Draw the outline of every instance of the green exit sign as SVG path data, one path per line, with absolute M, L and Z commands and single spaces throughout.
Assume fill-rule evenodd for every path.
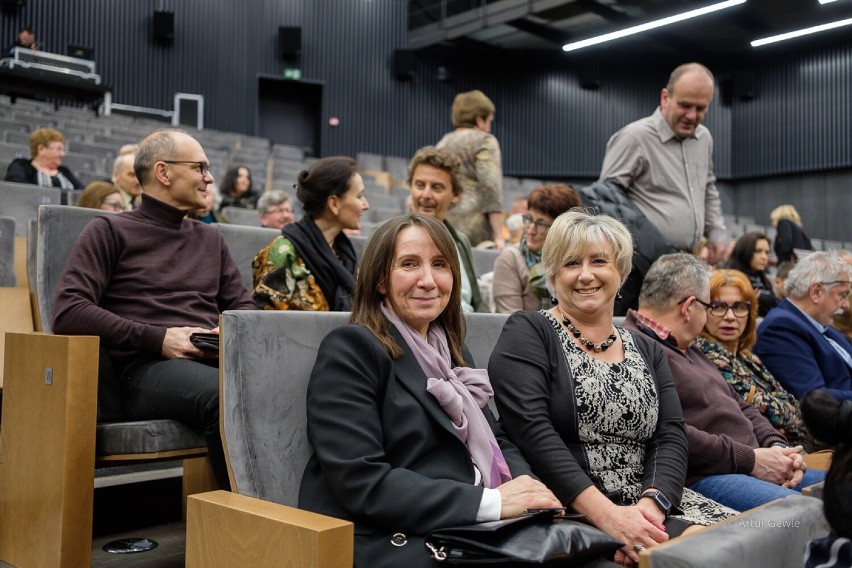
M 285 68 L 283 74 L 284 79 L 293 80 L 301 80 L 301 70 L 297 68 Z

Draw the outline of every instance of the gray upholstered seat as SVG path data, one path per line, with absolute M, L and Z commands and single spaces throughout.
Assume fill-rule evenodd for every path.
M 27 220 L 36 218 L 39 205 L 61 204 L 62 193 L 59 189 L 49 188 L 43 188 L 38 186 L 13 182 L 0 181 L 0 215 L 13 217 L 16 221 L 16 235 L 21 236 L 26 235 Z
M 303 471 L 312 450 L 307 440 L 305 402 L 308 380 L 315 361 L 319 344 L 328 332 L 348 321 L 349 313 L 266 311 L 226 311 L 222 317 L 222 348 L 221 423 L 232 476 L 233 489 L 238 493 L 291 506 L 297 506 L 299 487 Z M 469 314 L 467 343 L 478 367 L 485 367 L 507 316 L 500 314 Z
M 14 287 L 16 284 L 16 279 L 14 257 L 14 247 L 16 222 L 13 217 L 5 216 L 0 216 L 0 286 L 7 287 Z
M 146 420 L 148 421 L 116 422 L 101 422 L 97 423 L 96 440 L 96 455 L 147 454 L 156 454 L 186 449 L 204 447 L 207 443 L 201 434 L 173 420 Z
M 282 233 L 277 229 L 257 227 L 235 224 L 216 224 L 221 232 L 231 254 L 239 269 L 247 289 L 251 292 L 253 285 L 252 262 L 257 253 L 274 239 Z
M 472 258 L 476 275 L 478 277 L 494 270 L 494 263 L 500 252 L 501 251 L 489 249 L 478 249 L 474 248 L 472 251 Z
M 229 223 L 246 226 L 259 227 L 261 226 L 258 211 L 254 209 L 249 209 L 229 206 L 222 209 L 222 213 Z

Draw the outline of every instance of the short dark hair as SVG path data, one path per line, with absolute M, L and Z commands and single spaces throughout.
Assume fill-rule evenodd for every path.
M 536 187 L 529 195 L 527 199 L 528 209 L 534 209 L 555 219 L 564 212 L 576 207 L 582 207 L 583 203 L 572 186 L 562 183 L 547 184 Z
M 310 166 L 308 170 L 304 170 L 299 173 L 297 187 L 297 198 L 302 204 L 302 208 L 305 214 L 312 218 L 319 216 L 325 210 L 329 196 L 341 196 L 347 192 L 352 178 L 357 171 L 357 164 L 353 158 L 345 156 L 336 156 L 321 159 Z
M 448 173 L 451 179 L 453 195 L 461 195 L 463 188 L 459 180 L 461 168 L 461 163 L 458 157 L 448 150 L 436 148 L 435 146 L 426 146 L 419 149 L 413 156 L 408 165 L 408 178 L 407 182 L 410 187 L 412 183 L 414 174 L 417 167 L 424 164 L 440 169 Z
M 402 349 L 393 339 L 389 331 L 389 324 L 379 308 L 386 298 L 379 290 L 379 286 L 389 282 L 399 233 L 409 227 L 421 227 L 426 230 L 450 267 L 453 277 L 453 285 L 448 304 L 437 320 L 445 329 L 452 358 L 458 366 L 465 364 L 462 354 L 462 348 L 466 332 L 465 322 L 461 307 L 461 273 L 457 250 L 450 234 L 444 225 L 432 217 L 418 214 L 395 216 L 381 224 L 367 241 L 356 279 L 350 323 L 363 326 L 373 332 L 391 357 L 398 358 L 403 354 Z

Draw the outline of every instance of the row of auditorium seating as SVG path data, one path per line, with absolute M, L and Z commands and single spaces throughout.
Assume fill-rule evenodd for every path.
M 21 99 L 14 104 L 0 105 L 0 167 L 15 158 L 29 156 L 28 133 L 41 126 L 57 127 L 67 136 L 67 152 L 64 163 L 74 171 L 84 184 L 110 178 L 115 153 L 121 145 L 136 141 L 153 129 L 162 127 L 166 124 L 153 119 L 118 115 L 96 117 L 86 109 L 60 106 Z M 216 177 L 220 182 L 228 166 L 244 165 L 251 169 L 256 189 L 261 192 L 267 189 L 281 189 L 294 196 L 294 185 L 300 172 L 315 160 L 305 156 L 304 148 L 274 144 L 269 139 L 207 129 L 201 131 L 187 128 L 204 146 Z M 371 210 L 363 219 L 368 223 L 377 223 L 393 215 L 404 212 L 408 191 L 406 184 L 408 158 L 360 152 L 355 155 L 359 169 L 362 173 Z M 516 198 L 525 196 L 544 180 L 503 176 L 503 208 L 508 211 Z M 729 238 L 734 239 L 749 231 L 760 231 L 774 238 L 774 228 L 757 223 L 753 217 L 726 215 Z M 812 239 L 816 250 L 829 250 L 843 248 L 846 242 Z
M 236 565 L 277 566 L 283 561 L 311 567 L 351 566 L 354 529 L 349 522 L 297 509 L 299 488 L 304 467 L 312 451 L 306 432 L 306 388 L 321 340 L 334 328 L 348 322 L 347 313 L 228 311 L 222 316 L 220 364 L 221 374 L 221 429 L 226 451 L 233 493 L 218 491 L 188 497 L 186 556 L 187 568 Z M 799 567 L 806 541 L 826 535 L 828 530 L 819 499 L 796 495 L 747 512 L 728 521 L 642 552 L 640 566 L 655 568 L 686 568 L 711 565 Z M 492 314 L 468 314 L 466 343 L 471 351 L 475 365 L 485 367 L 507 316 Z M 265 535 L 262 544 L 251 536 L 260 534 Z M 787 526 L 796 530 L 773 529 Z

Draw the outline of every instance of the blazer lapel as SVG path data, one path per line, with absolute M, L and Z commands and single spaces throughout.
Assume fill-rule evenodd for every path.
M 458 439 L 458 436 L 448 416 L 435 398 L 426 389 L 427 377 L 417 361 L 414 355 L 393 324 L 390 324 L 391 333 L 399 346 L 403 349 L 403 356 L 393 361 L 393 370 L 399 382 L 423 407 L 426 412 L 434 422 L 452 434 Z

